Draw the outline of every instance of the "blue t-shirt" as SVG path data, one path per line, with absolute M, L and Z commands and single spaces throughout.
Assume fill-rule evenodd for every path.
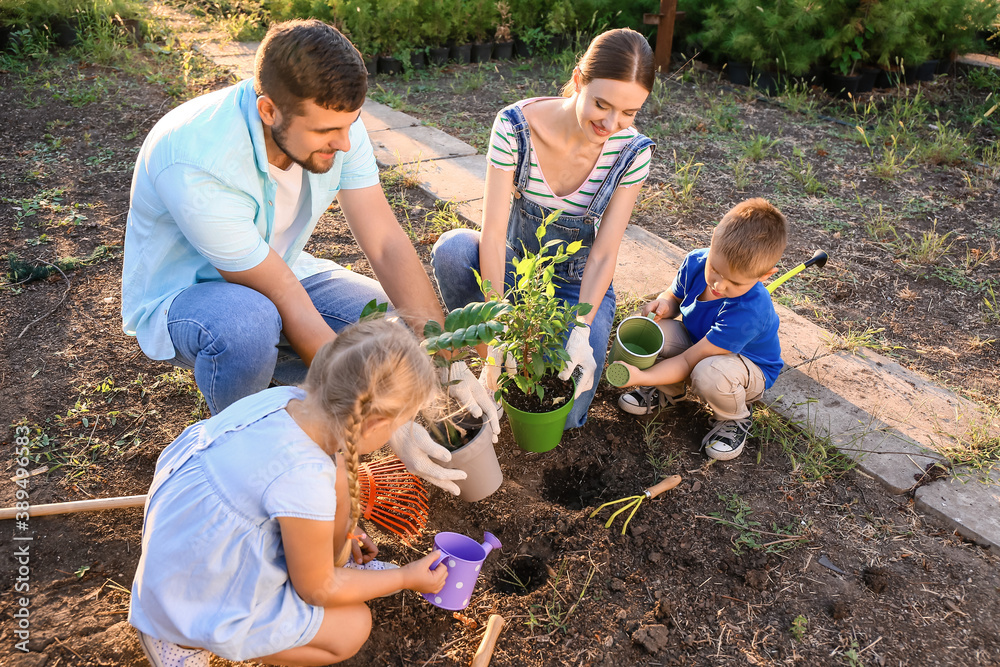
M 681 302 L 680 309 L 684 324 L 692 340 L 696 342 L 707 336 L 709 342 L 732 353 L 742 355 L 757 365 L 764 373 L 766 389 L 772 386 L 783 366 L 778 335 L 779 319 L 765 286 L 758 281 L 745 295 L 732 299 L 724 298 L 708 301 L 697 300 L 707 287 L 705 272 L 708 248 L 693 250 L 685 258 L 670 288 L 671 293 Z

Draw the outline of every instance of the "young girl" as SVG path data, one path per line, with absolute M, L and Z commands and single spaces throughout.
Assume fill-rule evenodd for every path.
M 615 309 L 615 295 L 611 284 L 617 262 L 617 253 L 652 156 L 653 142 L 631 127 L 652 88 L 655 76 L 653 54 L 646 39 L 636 31 L 620 29 L 604 32 L 592 41 L 559 97 L 533 98 L 517 102 L 499 112 L 494 124 L 489 148 L 481 234 L 471 230 L 456 230 L 442 235 L 433 249 L 432 265 L 443 298 L 449 310 L 482 299 L 473 268 L 499 292 L 511 283 L 511 259 L 525 248 L 537 252 L 540 244 L 534 234 L 540 223 L 552 210 L 564 210 L 558 221 L 550 225 L 542 244 L 552 240 L 581 241 L 584 246 L 571 260 L 557 266 L 557 295 L 571 303 L 588 303 L 595 306 L 572 331 L 565 347 L 571 359 L 561 377 L 565 381 L 578 365 L 583 371 L 576 383 L 577 398 L 565 428 L 582 426 L 594 394 L 594 373 L 603 366 Z
M 438 551 L 400 568 L 384 569 L 373 558 L 377 549 L 363 533 L 354 536 L 360 513 L 358 457 L 381 447 L 398 427 L 411 420 L 437 389 L 432 364 L 411 333 L 399 324 L 377 321 L 355 324 L 317 353 L 303 386 L 271 388 L 238 401 L 213 418 L 191 425 L 160 456 L 147 500 L 140 561 L 133 585 L 129 620 L 138 630 L 142 648 L 154 667 L 207 667 L 209 652 L 234 661 L 253 659 L 279 665 L 324 665 L 345 660 L 357 652 L 369 636 L 372 620 L 366 601 L 404 588 L 433 593 L 442 589 L 447 571 L 443 564 L 430 571 Z

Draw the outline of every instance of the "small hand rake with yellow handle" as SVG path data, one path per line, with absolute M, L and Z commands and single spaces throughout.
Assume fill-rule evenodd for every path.
M 623 503 L 626 505 L 613 512 L 607 521 L 604 527 L 610 527 L 613 521 L 621 514 L 631 509 L 632 510 L 624 522 L 621 532 L 623 536 L 629 523 L 645 499 L 653 499 L 663 493 L 676 487 L 683 479 L 678 475 L 672 475 L 647 489 L 641 494 L 612 501 L 603 504 L 590 515 L 591 519 L 606 507 Z

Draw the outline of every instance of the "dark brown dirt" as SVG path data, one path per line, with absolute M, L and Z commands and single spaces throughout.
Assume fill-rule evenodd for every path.
M 709 467 L 697 449 L 708 419 L 693 402 L 661 412 L 657 424 L 623 415 L 616 406 L 617 392 L 604 385 L 599 389 L 587 424 L 546 455 L 517 449 L 506 425 L 497 448 L 507 481 L 495 495 L 471 506 L 432 488 L 429 534 L 410 549 L 375 530 L 384 558 L 407 561 L 430 548 L 433 533 L 450 529 L 480 539 L 487 529 L 505 544 L 487 560 L 471 606 L 457 616 L 433 607 L 410 592 L 371 603 L 375 621 L 372 637 L 349 665 L 468 665 L 489 613 L 507 618 L 493 665 L 819 665 L 844 664 L 888 665 L 997 665 L 1000 661 L 1000 561 L 995 554 L 962 541 L 914 510 L 910 498 L 889 496 L 865 476 L 832 468 L 818 480 L 793 467 L 781 442 L 754 437 L 742 458 Z M 27 485 L 31 504 L 144 493 L 159 452 L 189 423 L 205 414 L 189 375 L 148 359 L 120 331 L 120 255 L 105 261 L 66 272 L 70 290 L 62 277 L 0 289 L 0 408 L 4 480 L 13 475 L 14 425 L 29 426 L 41 473 Z M 121 243 L 133 159 L 144 134 L 172 103 L 151 83 L 102 70 L 113 86 L 91 103 L 72 108 L 51 91 L 96 84 L 97 78 L 78 81 L 79 63 L 69 63 L 30 85 L 10 72 L 0 72 L 0 171 L 2 183 L 0 250 L 49 261 Z M 0 601 L 0 664 L 36 667 L 143 665 L 144 661 L 126 617 L 128 594 L 139 555 L 140 509 L 32 518 L 26 531 L 3 521 L 0 543 L 5 554 L 14 553 L 13 534 L 30 535 L 30 653 L 17 650 L 14 593 Z M 790 254 L 805 257 L 813 242 L 833 242 L 839 268 L 805 281 L 838 321 L 899 306 L 871 290 L 872 252 L 863 243 L 804 234 Z M 679 241 L 704 242 L 707 221 L 727 207 L 732 195 L 709 187 L 694 214 L 647 214 Z M 912 319 L 900 317 L 900 335 L 947 341 L 949 332 L 923 290 L 935 286 L 907 269 L 898 279 L 919 294 Z M 309 250 L 369 272 L 338 210 L 324 217 Z M 621 515 L 605 528 L 609 510 L 590 518 L 599 504 L 639 493 L 669 472 L 685 477 L 679 488 L 641 506 L 623 535 Z M 410 227 L 426 262 L 430 203 L 397 184 L 386 186 L 401 222 Z M 981 377 L 981 386 L 994 387 L 992 352 L 963 353 L 946 367 L 956 380 Z M 49 203 L 16 230 L 16 204 L 58 187 L 64 190 L 60 209 Z M 8 556 L 0 566 L 0 586 L 13 592 L 18 564 Z M 980 217 L 989 209 L 985 191 L 964 203 Z M 876 594 L 865 572 L 884 571 L 889 584 Z M 16 485 L 0 484 L 0 506 L 13 505 Z M 462 108 L 497 108 L 494 98 L 474 105 L 459 97 Z M 791 622 L 805 616 L 807 630 L 796 639 Z M 771 114 L 753 102 L 741 114 Z M 26 325 L 53 308 L 53 313 L 17 337 Z M 825 555 L 844 575 L 817 564 Z M 937 200 L 960 185 L 948 179 Z M 88 217 L 62 224 L 73 209 Z M 880 272 L 896 271 L 892 262 L 877 265 Z M 805 541 L 783 542 L 781 536 L 803 536 Z M 50 242 L 31 246 L 44 233 Z

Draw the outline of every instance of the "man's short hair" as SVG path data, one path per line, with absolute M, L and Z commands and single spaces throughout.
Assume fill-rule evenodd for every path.
M 288 21 L 272 25 L 257 50 L 254 64 L 255 90 L 258 95 L 267 95 L 283 113 L 301 114 L 304 100 L 312 100 L 319 106 L 336 111 L 353 111 L 362 107 L 367 91 L 367 72 L 361 55 L 346 37 L 336 29 L 320 21 L 314 19 Z
M 755 198 L 740 202 L 726 214 L 714 231 L 711 243 L 713 250 L 725 258 L 731 270 L 749 277 L 759 277 L 771 270 L 781 257 L 787 244 L 788 224 L 782 213 L 765 199 Z

